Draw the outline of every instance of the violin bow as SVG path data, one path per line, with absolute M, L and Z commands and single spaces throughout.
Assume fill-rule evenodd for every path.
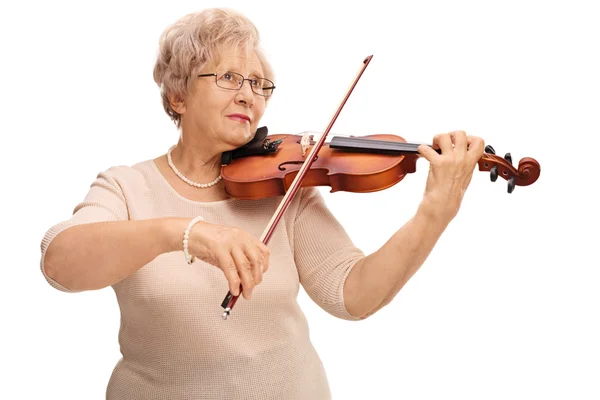
M 303 180 L 316 158 L 317 154 L 323 145 L 328 134 L 359 80 L 374 55 L 370 55 L 363 60 L 361 67 L 354 80 L 332 118 L 320 139 L 313 147 L 282 200 L 267 226 L 260 239 L 263 244 L 267 245 L 278 223 L 297 192 L 301 186 Z M 225 321 L 229 316 L 239 296 L 234 296 L 229 290 L 221 305 L 224 309 L 222 317 Z M 240 296 L 241 294 L 241 284 L 240 286 Z

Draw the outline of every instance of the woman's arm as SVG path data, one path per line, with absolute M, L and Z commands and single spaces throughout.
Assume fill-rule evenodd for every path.
M 187 218 L 160 218 L 154 219 L 126 221 L 109 221 L 78 224 L 68 227 L 54 237 L 48 246 L 42 261 L 42 268 L 45 275 L 68 291 L 74 292 L 99 289 L 115 284 L 129 276 L 163 253 L 183 250 L 184 233 L 191 219 Z M 231 292 L 235 295 L 240 294 L 240 284 L 243 290 L 242 294 L 247 299 L 251 298 L 253 288 L 262 282 L 262 277 L 269 267 L 269 249 L 261 242 L 248 233 L 237 228 L 202 222 L 198 222 L 191 228 L 188 240 L 189 253 L 221 269 L 229 283 Z
M 464 194 L 470 183 L 475 166 L 483 153 L 484 143 L 482 139 L 475 137 L 467 137 L 464 131 L 458 131 L 448 134 L 434 136 L 433 143 L 443 151 L 439 154 L 427 146 L 419 146 L 419 152 L 431 163 L 424 197 L 415 216 L 399 230 L 376 252 L 358 261 L 353 267 L 346 280 L 344 287 L 344 300 L 346 308 L 351 315 L 363 319 L 371 315 L 389 303 L 398 292 L 423 264 L 447 226 L 458 213 Z
M 427 211 L 422 205 L 412 219 L 411 219 L 388 240 L 379 250 L 360 260 L 355 264 L 346 280 L 344 288 L 344 296 L 347 310 L 350 314 L 363 319 L 373 314 L 389 303 L 410 278 L 417 272 L 431 252 L 449 222 L 440 218 L 436 218 L 434 213 Z
M 168 219 L 150 219 L 135 221 L 111 221 L 87 223 L 70 226 L 53 238 L 46 251 L 43 261 L 44 274 L 70 291 L 79 291 L 100 289 L 116 283 L 135 272 L 161 254 L 182 249 L 182 242 L 174 240 L 178 233 L 182 237 L 186 224 L 186 220 Z

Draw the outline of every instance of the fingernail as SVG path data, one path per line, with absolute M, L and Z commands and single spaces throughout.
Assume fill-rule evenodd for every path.
M 261 272 L 264 272 L 264 266 L 261 262 L 260 266 Z

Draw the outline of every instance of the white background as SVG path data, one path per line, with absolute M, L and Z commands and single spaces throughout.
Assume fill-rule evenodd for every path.
M 7 399 L 103 399 L 108 379 L 120 355 L 117 340 L 119 312 L 112 288 L 72 295 L 59 292 L 47 285 L 39 270 L 39 243 L 48 227 L 70 217 L 73 207 L 83 198 L 97 173 L 113 165 L 132 164 L 164 153 L 177 139 L 177 132 L 162 109 L 152 72 L 158 37 L 166 26 L 184 14 L 213 6 L 233 6 L 256 22 L 277 75 L 277 90 L 262 121 L 272 134 L 324 130 L 366 55 L 375 55 L 330 134 L 395 133 L 410 141 L 427 142 L 437 133 L 460 129 L 484 138 L 501 155 L 510 151 L 516 163 L 522 157 L 535 157 L 543 167 L 539 181 L 508 194 L 503 178 L 492 184 L 487 173 L 476 171 L 460 212 L 440 240 L 426 263 L 389 306 L 362 323 L 336 320 L 318 308 L 302 292 L 300 300 L 310 322 L 312 339 L 325 365 L 335 399 L 600 399 L 600 298 L 597 248 L 600 64 L 598 60 L 599 14 L 589 1 L 408 2 L 370 2 L 232 2 L 173 1 L 156 3 L 119 2 L 3 2 L 0 11 L 2 94 L 1 143 L 2 281 L 2 381 L 0 397 Z M 358 245 L 368 253 L 376 250 L 413 215 L 420 201 L 428 170 L 427 160 L 420 160 L 416 172 L 391 189 L 372 194 L 331 193 L 322 189 L 328 204 Z

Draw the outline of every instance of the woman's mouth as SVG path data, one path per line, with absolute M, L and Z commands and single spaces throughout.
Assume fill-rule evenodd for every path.
M 251 121 L 250 117 L 247 116 L 243 114 L 231 114 L 227 116 L 229 119 L 243 123 L 250 123 Z

